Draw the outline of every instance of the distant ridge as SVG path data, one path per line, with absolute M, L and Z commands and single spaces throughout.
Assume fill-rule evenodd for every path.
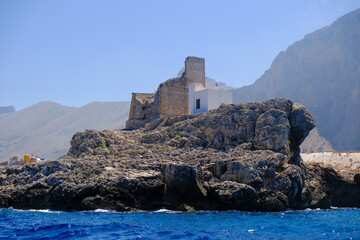
M 36 104 L 20 111 L 7 114 L 0 115 L 0 161 L 6 160 L 12 155 L 21 155 L 27 153 L 32 153 L 48 159 L 53 159 L 66 154 L 69 148 L 71 138 L 76 132 L 88 129 L 118 129 L 124 127 L 128 114 L 130 102 L 96 102 L 90 103 L 80 108 L 63 106 L 57 103 L 48 101 Z
M 11 112 L 15 112 L 15 107 L 13 106 L 8 106 L 4 107 L 0 107 L 0 114 L 11 113 Z
M 360 24 L 360 8 L 340 18 L 332 24 L 307 35 L 301 40 L 294 43 L 285 51 L 280 52 L 273 62 L 271 66 L 254 84 L 233 90 L 234 98 L 237 103 L 253 101 L 260 101 L 277 97 L 284 97 L 305 105 L 314 117 L 319 135 L 330 141 L 333 148 L 337 150 L 360 150 Z

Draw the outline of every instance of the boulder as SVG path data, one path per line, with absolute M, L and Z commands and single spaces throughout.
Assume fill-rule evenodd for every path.
M 299 164 L 301 160 L 300 152 L 300 145 L 305 139 L 308 135 L 311 130 L 315 127 L 314 120 L 312 116 L 303 105 L 297 103 L 293 104 L 293 109 L 289 117 L 291 127 L 289 137 L 289 141 L 291 156 L 291 162 L 295 164 Z
M 165 166 L 163 176 L 164 174 L 165 192 L 166 196 L 170 203 L 174 202 L 175 204 L 180 200 L 184 201 L 187 203 L 195 203 L 199 200 L 206 198 L 207 192 L 203 186 L 203 176 L 201 168 L 199 166 L 197 167 L 185 165 L 170 164 Z
M 219 182 L 210 182 L 208 187 L 209 191 L 209 197 L 213 199 L 216 203 L 218 209 L 227 210 L 232 209 L 241 210 L 254 209 L 257 205 L 257 201 L 258 197 L 255 189 L 248 185 L 231 181 L 223 181 Z
M 276 109 L 272 109 L 262 114 L 257 118 L 255 130 L 255 135 L 253 140 L 253 144 L 255 149 L 264 150 L 266 149 L 287 154 L 289 151 L 288 141 L 290 128 L 291 128 L 287 115 L 289 113 Z

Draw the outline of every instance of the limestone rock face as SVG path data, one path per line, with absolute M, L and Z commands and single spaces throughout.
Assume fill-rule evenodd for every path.
M 267 149 L 272 150 L 278 152 L 286 152 L 288 146 L 286 146 L 289 136 L 290 124 L 285 112 L 277 109 L 273 109 L 260 115 L 257 120 L 255 129 L 254 144 L 254 148 L 262 150 Z
M 180 165 L 170 164 L 165 166 L 164 173 L 164 181 L 166 188 L 166 195 L 178 195 L 174 202 L 178 202 L 180 199 L 184 199 L 187 202 L 192 202 L 193 204 L 199 199 L 206 197 L 207 193 L 203 186 L 203 178 L 202 169 L 199 167 L 190 166 L 186 165 Z
M 292 127 L 291 130 L 291 139 L 294 146 L 300 146 L 303 141 L 304 141 L 306 137 L 313 128 L 314 126 L 314 120 L 310 113 L 309 113 L 303 105 L 296 103 L 294 104 L 293 105 L 293 109 L 290 116 L 290 123 Z
M 243 103 L 251 101 L 262 101 L 273 98 L 280 97 L 289 98 L 304 105 L 311 112 L 315 119 L 319 135 L 329 141 L 335 150 L 360 150 L 360 111 L 355 109 L 360 109 L 360 76 L 359 72 L 360 66 L 360 8 L 341 17 L 330 25 L 308 34 L 302 39 L 289 46 L 285 51 L 281 51 L 264 74 L 251 85 L 232 90 L 235 103 Z
M 358 184 L 344 180 L 337 175 L 320 167 L 308 167 L 303 164 L 299 152 L 299 145 L 314 126 L 314 121 L 305 108 L 285 99 L 273 99 L 269 101 L 235 105 L 224 105 L 219 108 L 202 114 L 165 119 L 159 128 L 149 131 L 141 129 L 131 131 L 121 130 L 88 130 L 78 133 L 73 136 L 68 154 L 58 160 L 18 167 L 11 167 L 0 170 L 0 207 L 31 208 L 43 208 L 67 210 L 86 210 L 100 208 L 114 209 L 118 211 L 151 210 L 162 208 L 187 211 L 202 209 L 221 210 L 233 209 L 255 211 L 281 211 L 287 208 L 326 207 L 340 205 L 358 206 L 355 187 L 359 189 Z M 344 191 L 352 191 L 351 195 L 355 201 L 342 201 L 338 198 L 341 194 L 336 188 L 328 186 L 329 182 L 333 185 L 345 186 Z
M 258 197 L 255 189 L 248 185 L 231 181 L 221 181 L 223 182 L 213 183 L 209 186 L 209 193 L 210 197 L 212 197 L 217 200 L 217 208 L 224 210 L 234 209 L 239 210 L 245 210 L 250 208 L 254 208 L 258 200 Z

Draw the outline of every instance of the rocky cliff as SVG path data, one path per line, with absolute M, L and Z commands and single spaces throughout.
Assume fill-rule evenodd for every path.
M 279 97 L 289 98 L 306 106 L 314 116 L 319 134 L 331 143 L 333 148 L 337 150 L 360 150 L 360 110 L 360 65 L 360 8 L 340 18 L 329 26 L 307 35 L 301 40 L 288 47 L 286 51 L 281 52 L 275 59 L 269 69 L 252 85 L 235 90 L 233 94 L 235 102 L 261 101 L 272 98 Z
M 67 155 L 55 161 L 18 167 L 11 167 L 0 170 L 0 207 L 31 208 L 45 208 L 67 210 L 81 210 L 101 208 L 114 209 L 120 211 L 141 210 L 152 210 L 162 208 L 178 210 L 204 209 L 219 210 L 233 209 L 255 211 L 281 211 L 290 207 L 295 209 L 337 206 L 360 206 L 360 187 L 351 178 L 345 179 L 332 170 L 315 165 L 305 166 L 301 160 L 299 146 L 314 126 L 313 118 L 303 106 L 286 99 L 273 99 L 269 101 L 234 105 L 223 105 L 218 109 L 202 114 L 171 118 L 160 128 L 150 131 L 140 129 L 132 131 L 116 130 L 89 130 L 75 134 L 71 141 L 71 147 Z

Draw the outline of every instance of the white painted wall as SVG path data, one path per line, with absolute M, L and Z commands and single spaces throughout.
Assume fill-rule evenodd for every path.
M 193 84 L 189 84 L 189 114 L 194 114 L 199 113 L 206 112 L 210 110 L 218 108 L 222 103 L 230 104 L 234 103 L 233 102 L 232 92 L 223 90 L 219 90 L 215 88 L 208 88 L 210 89 L 201 88 L 200 87 Z M 196 99 L 200 99 L 200 109 L 196 109 Z
M 189 114 L 195 114 L 205 112 L 209 111 L 208 110 L 208 97 L 207 90 L 205 89 L 194 91 L 194 84 L 189 84 Z M 196 99 L 200 99 L 200 109 L 196 109 Z
M 208 107 L 208 111 L 213 109 L 217 109 L 215 108 L 219 107 L 219 93 L 221 92 L 215 89 L 207 89 Z
M 229 104 L 233 104 L 233 96 L 231 91 L 221 90 L 220 91 L 220 103 L 219 107 L 222 103 Z

